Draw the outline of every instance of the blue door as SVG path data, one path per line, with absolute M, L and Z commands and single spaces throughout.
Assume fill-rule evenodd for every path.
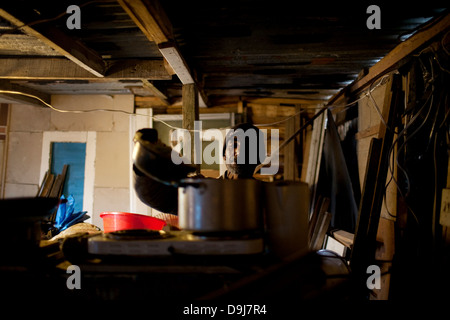
M 84 181 L 86 150 L 86 143 L 58 142 L 53 142 L 51 150 L 51 164 L 50 171 L 56 176 L 62 173 L 63 167 L 67 163 L 68 168 L 63 191 L 63 195 L 67 198 L 70 194 L 73 196 L 75 201 L 74 206 L 74 213 L 83 211 Z

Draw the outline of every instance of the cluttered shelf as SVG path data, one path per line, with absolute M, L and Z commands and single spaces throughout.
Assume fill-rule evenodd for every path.
M 64 299 L 125 300 L 133 299 L 140 300 L 150 298 L 157 299 L 176 298 L 182 300 L 216 300 L 233 298 L 252 299 L 270 301 L 282 298 L 292 298 L 292 292 L 285 288 L 296 288 L 295 297 L 308 300 L 329 295 L 341 299 L 349 294 L 349 275 L 347 267 L 337 255 L 325 250 L 292 256 L 288 259 L 278 259 L 264 253 L 245 255 L 176 255 L 157 256 L 92 255 L 87 252 L 86 241 L 96 235 L 76 234 L 62 239 L 40 241 L 40 245 L 23 254 L 8 257 L 1 263 L 0 270 L 3 293 L 8 292 L 9 299 L 56 300 Z

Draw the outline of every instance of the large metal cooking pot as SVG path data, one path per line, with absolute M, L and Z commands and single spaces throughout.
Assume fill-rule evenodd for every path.
M 198 232 L 228 232 L 257 230 L 261 228 L 263 223 L 261 199 L 262 185 L 261 181 L 250 179 L 229 180 L 217 179 L 203 179 L 185 179 L 180 182 L 178 192 L 178 199 L 179 203 L 178 208 L 179 224 L 182 229 Z
M 134 166 L 141 172 L 136 177 L 135 189 L 143 202 L 161 211 L 168 208 L 167 201 L 175 208 L 178 200 L 179 227 L 183 229 L 199 232 L 219 232 L 246 231 L 262 229 L 262 206 L 260 202 L 263 182 L 251 179 L 227 180 L 206 178 L 186 178 L 189 173 L 195 171 L 195 166 L 182 164 L 176 166 L 171 160 L 171 148 L 159 146 L 156 142 L 158 133 L 153 129 L 142 129 L 136 132 L 134 139 L 135 144 L 133 152 Z M 178 187 L 178 198 L 176 192 Z

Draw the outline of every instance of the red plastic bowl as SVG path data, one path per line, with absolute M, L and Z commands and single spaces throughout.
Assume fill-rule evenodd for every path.
M 110 232 L 122 230 L 142 229 L 161 230 L 166 225 L 165 221 L 157 218 L 141 214 L 130 213 L 126 212 L 104 212 L 99 215 L 103 220 L 104 232 Z

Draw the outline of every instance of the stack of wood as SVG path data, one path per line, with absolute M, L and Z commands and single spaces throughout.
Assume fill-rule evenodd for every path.
M 47 171 L 37 195 L 39 197 L 60 198 L 63 192 L 65 182 L 67 174 L 68 169 L 68 165 L 66 163 L 63 167 L 61 174 L 57 174 L 56 176 L 49 171 Z M 49 218 L 49 223 L 54 223 L 56 217 L 57 209 L 53 213 Z
M 311 216 L 309 228 L 310 249 L 314 251 L 320 250 L 323 246 L 325 239 L 327 233 L 330 225 L 331 219 L 331 213 L 328 211 L 330 203 L 330 199 L 326 197 L 317 201 L 315 209 Z
M 330 228 L 331 218 L 331 213 L 328 211 L 330 203 L 330 198 L 323 198 L 319 197 L 314 212 L 313 212 L 310 220 L 309 229 L 310 249 L 314 251 L 322 249 L 330 250 L 345 258 L 349 258 L 349 254 L 353 246 L 354 234 L 343 230 L 335 229 Z

